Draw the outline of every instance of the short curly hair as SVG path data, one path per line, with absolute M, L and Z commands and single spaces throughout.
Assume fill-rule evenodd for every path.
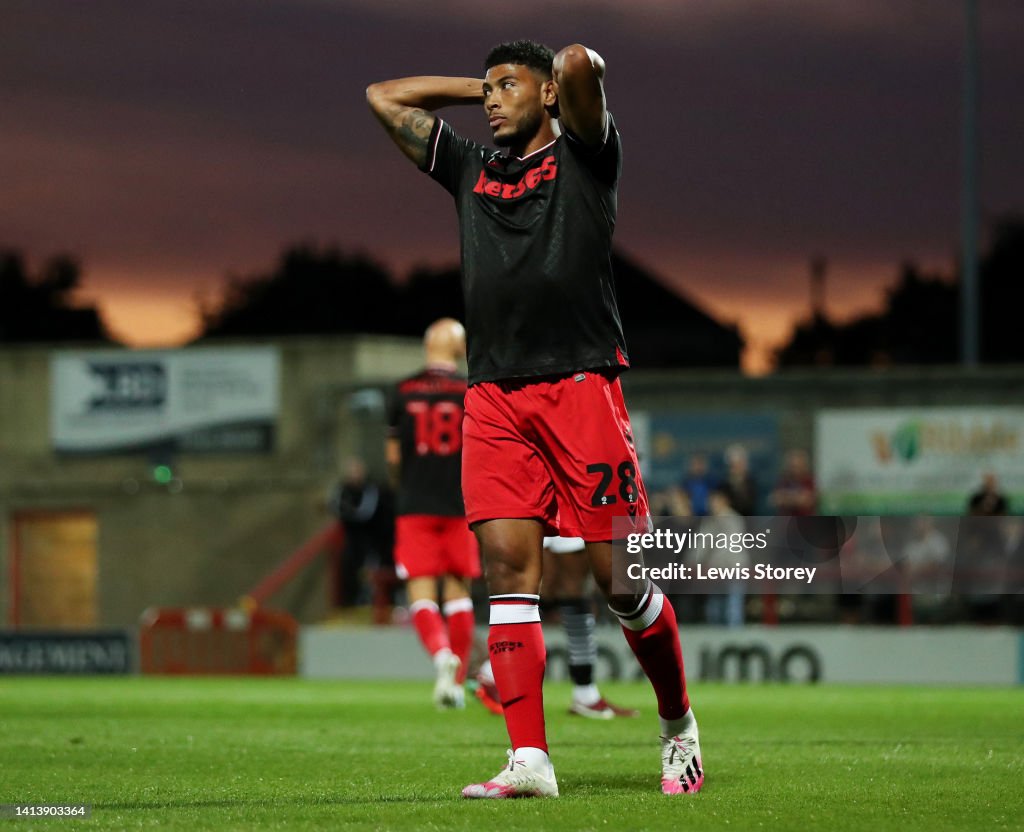
M 552 77 L 552 65 L 554 58 L 553 50 L 542 44 L 527 40 L 516 40 L 497 45 L 488 53 L 484 65 L 485 72 L 494 66 L 505 64 L 523 65 L 542 74 L 547 78 Z

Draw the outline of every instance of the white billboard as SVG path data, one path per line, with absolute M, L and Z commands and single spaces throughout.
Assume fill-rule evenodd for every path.
M 759 681 L 802 683 L 952 685 L 990 685 L 1007 686 L 1024 684 L 1024 633 L 1007 627 L 918 627 L 908 628 L 787 625 L 779 627 L 750 626 L 736 629 L 685 625 L 680 633 L 688 679 L 726 682 Z M 340 629 L 335 626 L 311 626 L 300 629 L 299 675 L 309 678 L 374 679 L 431 679 L 435 673 L 429 658 L 406 628 Z M 643 680 L 643 673 L 617 627 L 599 627 L 595 633 L 598 645 L 597 680 Z M 563 628 L 546 626 L 544 635 L 548 651 L 547 680 L 561 680 L 568 676 L 568 648 Z M 486 641 L 486 629 L 479 629 L 477 640 Z
M 272 448 L 279 405 L 280 364 L 277 349 L 268 348 L 196 348 L 162 351 L 58 351 L 51 358 L 51 395 L 50 418 L 52 444 L 56 452 L 90 454 L 131 453 L 157 449 L 195 453 L 268 451 Z
M 982 474 L 993 473 L 1015 510 L 1024 505 L 1024 407 L 937 407 L 933 408 L 902 408 L 823 410 L 817 414 L 815 429 L 815 468 L 821 514 L 894 514 L 916 512 L 964 514 L 970 494 L 980 487 Z

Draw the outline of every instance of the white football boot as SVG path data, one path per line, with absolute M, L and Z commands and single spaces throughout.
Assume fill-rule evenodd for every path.
M 699 792 L 704 783 L 704 774 L 699 743 L 699 737 L 696 721 L 691 712 L 688 726 L 681 733 L 670 737 L 662 736 L 662 792 L 667 795 L 692 794 Z
M 463 797 L 474 799 L 503 799 L 525 797 L 558 797 L 558 788 L 553 767 L 548 762 L 546 769 L 529 767 L 523 760 L 517 760 L 513 750 L 508 750 L 508 766 L 487 782 L 469 785 L 462 790 Z
M 463 686 L 455 681 L 461 665 L 461 661 L 458 656 L 448 652 L 443 655 L 439 654 L 435 659 L 435 665 L 437 674 L 433 694 L 433 700 L 436 707 L 442 710 L 460 710 L 465 708 L 465 696 Z

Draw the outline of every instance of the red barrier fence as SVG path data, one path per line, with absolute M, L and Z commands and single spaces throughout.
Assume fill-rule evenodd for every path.
M 199 607 L 182 609 L 150 608 L 143 613 L 140 625 L 140 671 L 147 674 L 196 675 L 294 675 L 297 670 L 297 622 L 290 616 L 281 612 L 262 609 L 249 610 L 238 608 L 225 609 Z
M 344 546 L 345 536 L 343 525 L 336 521 L 332 521 L 290 554 L 272 571 L 241 599 L 240 603 L 244 608 L 252 610 L 263 604 L 276 592 L 296 576 L 303 569 L 323 553 L 328 554 L 329 558 L 331 577 L 330 581 L 332 596 L 338 582 L 337 577 L 339 557 Z

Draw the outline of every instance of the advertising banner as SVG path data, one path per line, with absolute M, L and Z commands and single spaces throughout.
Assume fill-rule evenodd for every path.
M 852 627 L 792 625 L 779 627 L 750 626 L 742 628 L 687 626 L 680 632 L 688 680 L 735 682 L 769 681 L 794 684 L 1018 685 L 1024 683 L 1024 634 L 1008 627 Z M 330 625 L 305 627 L 300 632 L 300 675 L 307 678 L 358 679 L 433 679 L 434 669 L 417 642 L 402 628 L 341 629 Z M 595 668 L 595 680 L 643 680 L 643 672 L 617 626 L 601 626 L 596 632 L 598 658 Z M 564 628 L 550 625 L 544 632 L 548 653 L 546 680 L 560 681 L 568 678 L 568 648 Z M 477 637 L 486 641 L 486 631 L 481 629 Z
M 1024 408 L 1002 407 L 964 407 L 960 408 L 906 408 L 823 410 L 817 414 L 815 429 L 815 470 L 819 494 L 819 506 L 821 514 L 849 514 L 965 513 L 970 495 L 980 487 L 984 474 L 994 474 L 999 486 L 1010 502 L 1011 512 L 1024 507 Z
M 68 633 L 64 632 L 0 632 L 0 675 L 11 674 L 71 675 L 76 674 L 122 674 L 132 672 L 133 643 L 129 635 L 124 631 Z
M 166 351 L 58 351 L 51 360 L 51 436 L 54 449 L 59 453 L 76 454 L 140 453 L 157 449 L 190 453 L 265 452 L 272 450 L 279 405 L 279 355 L 275 348 L 198 348 Z

